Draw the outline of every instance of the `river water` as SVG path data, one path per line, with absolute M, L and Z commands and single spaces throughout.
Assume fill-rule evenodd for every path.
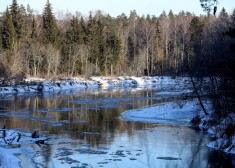
M 208 148 L 206 144 L 210 141 L 210 137 L 202 132 L 197 130 L 191 126 L 181 126 L 176 124 L 153 123 L 126 121 L 121 118 L 121 113 L 127 110 L 136 109 L 148 106 L 156 106 L 161 103 L 178 101 L 180 97 L 175 95 L 175 91 L 171 89 L 172 94 L 160 95 L 155 92 L 162 92 L 161 88 L 152 87 L 150 88 L 113 88 L 74 90 L 57 93 L 10 95 L 0 95 L 0 126 L 5 125 L 7 129 L 14 129 L 23 132 L 32 132 L 39 129 L 41 137 L 46 137 L 45 144 L 38 145 L 30 141 L 24 142 L 20 145 L 21 151 L 17 156 L 22 160 L 21 167 L 47 167 L 52 168 L 65 167 L 82 167 L 86 168 L 90 167 L 125 168 L 155 168 L 175 167 L 184 168 L 193 167 L 197 168 L 210 167 L 234 167 L 234 157 Z

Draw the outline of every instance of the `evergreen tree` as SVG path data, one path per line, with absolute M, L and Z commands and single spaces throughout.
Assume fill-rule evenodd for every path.
M 95 57 L 96 61 L 96 65 L 99 64 L 100 69 L 103 74 L 105 74 L 105 66 L 106 62 L 105 53 L 106 55 L 105 50 L 106 50 L 105 47 L 106 46 L 105 41 L 104 35 L 103 33 L 104 27 L 100 19 L 99 19 L 96 24 L 97 25 L 96 30 L 94 43 L 95 49 L 99 49 L 94 51 L 96 51 L 96 53 L 93 53 Z M 97 70 L 96 71 L 97 73 Z
M 12 19 L 12 20 L 16 34 L 16 38 L 19 39 L 22 37 L 23 33 L 23 21 L 24 23 L 22 12 L 23 14 L 23 8 L 21 5 L 21 9 L 17 2 L 18 1 L 14 0 L 12 1 L 12 5 L 10 7 L 10 12 Z
M 225 9 L 224 7 L 223 7 L 219 15 L 220 18 L 227 19 L 228 18 L 228 14 Z
M 157 67 L 155 68 L 157 68 L 155 73 L 157 73 L 157 75 L 161 75 L 163 72 L 163 58 L 164 60 L 163 55 L 163 51 L 162 42 L 161 33 L 159 29 L 159 22 L 158 20 L 156 24 L 155 35 L 155 49 L 154 47 L 155 52 Z
M 190 57 L 188 61 L 193 67 L 193 71 L 192 72 L 196 73 L 199 75 L 203 74 L 202 70 L 204 69 L 206 65 L 206 63 L 203 57 L 202 52 L 202 44 L 203 32 L 203 28 L 204 24 L 199 20 L 199 17 L 194 17 L 191 22 L 190 25 L 189 29 L 190 33 L 190 44 L 191 48 L 190 53 Z M 203 66 L 204 64 L 205 66 Z
M 87 38 L 87 29 L 85 25 L 83 17 L 81 17 L 79 24 L 79 29 L 78 27 L 79 31 L 79 44 L 86 44 L 88 39 Z
M 0 54 L 3 48 L 2 45 L 2 26 L 0 22 Z
M 44 40 L 46 44 L 50 43 L 54 45 L 58 45 L 59 43 L 59 30 L 56 21 L 55 17 L 52 11 L 52 7 L 49 1 L 50 0 L 48 0 L 45 6 L 43 14 L 43 24 Z
M 36 31 L 37 27 L 37 24 L 34 18 L 33 19 L 31 29 L 32 30 L 30 36 L 30 38 L 34 41 L 36 41 L 38 39 L 37 30 Z
M 73 17 L 70 24 L 70 26 L 71 24 L 70 29 L 68 33 L 68 38 L 71 44 L 72 43 L 78 43 L 79 41 L 79 27 L 78 18 L 73 16 Z
M 97 54 L 99 49 L 98 48 L 98 43 L 96 34 L 97 28 L 97 24 L 95 20 L 92 16 L 90 12 L 88 23 L 88 42 L 90 53 L 90 61 L 94 63 L 95 63 L 97 59 L 98 61 Z
M 128 60 L 132 61 L 134 57 L 135 53 L 134 55 L 134 40 L 132 36 L 129 36 L 127 40 L 128 51 L 127 56 L 128 56 Z
M 2 31 L 2 40 L 3 48 L 7 49 L 11 49 L 15 43 L 16 39 L 16 34 L 14 26 L 11 15 L 10 14 L 8 8 L 7 8 L 5 13 L 4 15 L 4 19 Z
M 106 28 L 105 27 L 106 39 L 106 54 L 105 52 L 106 57 L 108 56 L 106 63 L 106 69 L 104 70 L 110 69 L 112 75 L 113 67 L 114 66 L 118 63 L 120 54 L 121 52 L 121 41 L 118 37 L 116 33 L 117 32 L 117 28 L 115 22 L 115 20 L 110 16 L 108 16 L 104 18 L 104 24 Z
M 104 28 L 100 20 L 100 19 L 97 21 L 93 18 L 91 14 L 90 14 L 88 22 L 88 39 L 90 54 L 90 61 L 95 64 L 96 70 L 95 70 L 97 74 L 98 70 L 98 66 L 103 73 L 105 70 L 105 56 L 104 58 L 105 50 L 105 40 L 103 32 L 103 28 Z
M 198 45 L 199 45 L 202 39 L 201 38 L 203 34 L 203 24 L 199 19 L 199 17 L 194 17 L 191 22 L 190 25 L 189 29 L 190 33 L 190 40 L 193 44 Z

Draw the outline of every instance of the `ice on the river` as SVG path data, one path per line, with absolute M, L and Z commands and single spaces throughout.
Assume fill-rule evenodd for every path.
M 149 107 L 149 106 L 143 108 L 125 111 L 121 115 L 123 119 L 132 121 L 149 122 L 153 123 L 166 124 L 180 125 L 191 126 L 190 121 L 194 116 L 196 111 L 200 110 L 199 109 L 197 104 L 198 104 L 196 100 L 192 100 L 194 101 L 183 101 L 169 102 L 158 104 L 154 106 Z

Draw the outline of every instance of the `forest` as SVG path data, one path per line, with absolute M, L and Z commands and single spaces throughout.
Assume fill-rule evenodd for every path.
M 131 11 L 129 16 L 122 14 L 115 18 L 101 12 L 102 11 L 91 12 L 89 17 L 84 17 L 78 12 L 74 15 L 70 13 L 61 13 L 56 17 L 53 12 L 53 8 L 49 1 L 45 4 L 44 10 L 42 14 L 37 14 L 29 5 L 26 7 L 17 3 L 17 1 L 13 0 L 12 4 L 6 8 L 4 12 L 0 14 L 0 76 L 7 78 L 23 77 L 32 76 L 36 77 L 77 76 L 107 75 L 111 76 L 124 75 L 148 76 L 159 75 L 186 75 L 190 72 L 192 74 L 214 75 L 225 74 L 230 75 L 234 66 L 234 47 L 235 9 L 232 14 L 228 14 L 224 8 L 216 15 L 208 14 L 197 16 L 189 12 L 183 11 L 175 15 L 172 10 L 167 14 L 164 10 L 160 16 L 138 16 L 135 10 Z

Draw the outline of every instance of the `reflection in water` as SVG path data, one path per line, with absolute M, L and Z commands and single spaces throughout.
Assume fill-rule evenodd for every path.
M 118 88 L 106 89 L 94 89 L 70 91 L 54 94 L 48 93 L 37 95 L 31 95 L 5 96 L 0 97 L 0 125 L 6 125 L 7 128 L 18 128 L 24 131 L 31 132 L 36 129 L 49 136 L 57 135 L 49 141 L 48 139 L 48 144 L 41 147 L 34 145 L 31 146 L 40 153 L 35 153 L 33 160 L 39 164 L 38 160 L 42 160 L 40 164 L 46 167 L 69 167 L 73 166 L 94 167 L 225 167 L 232 166 L 232 158 L 226 158 L 214 151 L 209 150 L 205 145 L 208 141 L 208 137 L 197 131 L 189 127 L 184 127 L 169 125 L 124 121 L 120 119 L 121 112 L 131 109 L 137 109 L 141 107 L 171 101 L 180 100 L 172 95 L 156 95 L 155 93 L 160 90 L 157 88 L 143 89 L 145 88 L 134 88 L 128 89 Z M 27 157 L 21 156 L 23 159 L 22 165 L 26 164 Z M 179 158 L 175 160 L 166 158 Z

